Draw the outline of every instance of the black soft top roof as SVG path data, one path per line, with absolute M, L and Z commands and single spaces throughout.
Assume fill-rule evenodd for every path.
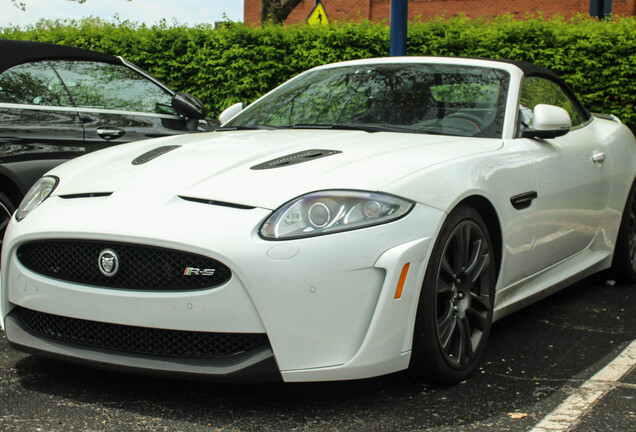
M 553 71 L 549 69 L 535 64 L 527 61 L 508 60 L 492 59 L 495 61 L 503 62 L 512 64 L 516 66 L 521 69 L 525 76 L 541 76 L 551 78 L 551 79 L 561 81 L 561 79 Z
M 525 76 L 541 76 L 549 78 L 558 81 L 562 81 L 560 77 L 556 73 L 549 69 L 535 64 L 528 61 L 513 60 L 505 59 L 499 59 L 484 57 L 462 57 L 456 56 L 452 58 L 470 59 L 479 60 L 484 60 L 505 63 L 511 64 L 519 68 L 523 72 Z
M 44 60 L 89 60 L 117 64 L 122 64 L 121 60 L 117 57 L 104 53 L 83 49 L 55 44 L 36 42 L 17 40 L 0 40 L 0 73 L 12 67 L 23 63 Z
M 555 73 L 549 69 L 527 61 L 507 60 L 495 60 L 496 61 L 500 61 L 512 64 L 520 68 L 526 77 L 540 77 L 547 78 L 559 84 L 559 85 L 578 106 L 580 110 L 584 115 L 586 119 L 589 119 L 591 115 L 589 111 L 585 108 L 571 88 Z

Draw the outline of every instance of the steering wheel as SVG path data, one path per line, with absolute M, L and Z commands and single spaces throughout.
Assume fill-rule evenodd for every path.
M 481 125 L 483 121 L 479 116 L 473 114 L 462 112 L 455 112 L 457 113 L 452 113 L 444 117 L 447 119 L 460 119 L 465 121 L 473 125 L 477 129 L 477 133 L 481 131 Z

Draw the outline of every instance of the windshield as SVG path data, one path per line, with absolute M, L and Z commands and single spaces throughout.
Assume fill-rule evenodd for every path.
M 327 128 L 358 129 L 373 132 L 386 131 L 500 138 L 502 134 L 504 111 L 509 77 L 506 71 L 481 67 L 450 65 L 409 64 L 379 64 L 346 66 L 311 71 L 285 84 L 252 105 L 223 127 L 233 128 Z

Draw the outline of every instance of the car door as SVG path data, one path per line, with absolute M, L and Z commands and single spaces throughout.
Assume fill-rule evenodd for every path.
M 12 179 L 23 192 L 43 173 L 64 160 L 84 153 L 84 129 L 78 113 L 61 81 L 48 60 L 21 64 L 6 70 L 0 76 L 0 174 Z
M 538 217 L 531 262 L 531 274 L 583 251 L 592 241 L 599 231 L 609 194 L 608 167 L 592 129 L 589 125 L 591 118 L 569 92 L 557 82 L 543 77 L 529 77 L 524 80 L 520 105 L 520 116 L 526 127 L 532 128 L 532 111 L 537 104 L 546 104 L 558 106 L 568 111 L 572 121 L 572 128 L 566 135 L 552 139 L 523 139 L 523 143 L 533 158 L 538 185 L 537 196 Z
M 171 105 L 173 93 L 144 75 L 122 64 L 114 64 L 91 61 L 80 61 L 61 60 L 51 62 L 64 82 L 77 108 L 85 130 L 85 143 L 89 151 L 120 143 L 168 135 L 181 134 L 188 131 L 188 122 L 178 115 Z

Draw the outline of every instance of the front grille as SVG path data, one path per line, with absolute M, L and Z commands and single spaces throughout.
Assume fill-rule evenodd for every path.
M 54 279 L 102 287 L 141 290 L 185 290 L 211 288 L 227 282 L 231 277 L 231 270 L 221 263 L 208 257 L 168 249 L 114 242 L 54 240 L 27 243 L 19 247 L 17 254 L 18 260 L 27 268 L 35 272 Z M 105 276 L 100 269 L 100 254 L 107 249 L 113 250 L 118 257 L 118 271 L 112 276 Z
M 86 346 L 148 355 L 187 358 L 213 358 L 226 357 L 242 353 L 268 342 L 267 336 L 263 334 L 223 333 L 214 333 L 168 330 L 112 324 L 64 317 L 35 311 L 18 307 L 19 316 L 25 327 L 37 334 L 65 342 Z

